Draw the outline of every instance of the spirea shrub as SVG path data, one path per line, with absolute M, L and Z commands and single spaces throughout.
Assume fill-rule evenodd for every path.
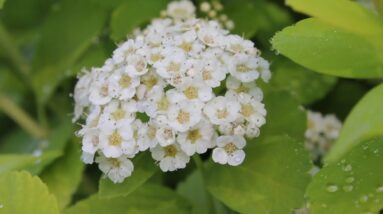
M 237 35 L 232 35 L 217 22 L 195 18 L 195 8 L 191 2 L 185 0 L 169 4 L 164 18 L 154 20 L 135 37 L 119 44 L 110 58 L 106 60 L 103 66 L 84 71 L 77 82 L 74 93 L 75 105 L 75 121 L 83 117 L 84 124 L 78 134 L 82 139 L 82 160 L 88 164 L 96 162 L 102 172 L 114 182 L 119 183 L 132 174 L 134 167 L 131 159 L 141 152 L 149 150 L 154 160 L 164 172 L 184 168 L 192 155 L 205 153 L 211 149 L 213 162 L 235 166 L 240 165 L 245 159 L 246 138 L 254 138 L 259 135 L 261 126 L 265 124 L 266 109 L 262 102 L 263 96 L 262 90 L 254 82 L 261 80 L 266 82 L 270 79 L 269 63 L 262 58 L 252 42 Z

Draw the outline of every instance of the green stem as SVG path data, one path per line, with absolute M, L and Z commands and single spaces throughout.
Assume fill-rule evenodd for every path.
M 28 82 L 29 84 L 29 67 L 26 61 L 22 55 L 19 51 L 12 38 L 9 34 L 8 32 L 1 22 L 0 23 L 0 48 L 5 55 L 11 63 L 21 75 L 23 80 Z
M 39 126 L 29 115 L 18 106 L 11 100 L 7 97 L 1 94 L 0 95 L 0 110 L 1 110 L 7 115 L 11 118 L 24 129 L 33 136 L 37 138 L 42 138 L 46 137 L 47 133 L 47 131 Z
M 206 181 L 205 176 L 206 170 L 204 166 L 204 163 L 200 157 L 199 154 L 196 154 L 192 156 L 194 162 L 198 170 L 201 172 L 203 180 L 204 185 L 206 188 Z M 214 199 L 212 195 L 207 191 L 208 205 L 209 214 L 210 213 L 217 213 L 216 209 L 215 211 Z

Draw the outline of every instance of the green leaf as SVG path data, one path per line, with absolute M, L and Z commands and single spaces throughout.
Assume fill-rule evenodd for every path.
M 32 175 L 26 172 L 12 172 L 0 176 L 0 201 L 1 207 L 0 209 L 2 213 L 29 213 L 48 214 L 52 214 L 59 213 L 56 200 L 53 195 L 48 192 L 48 189 L 45 185 L 39 178 Z
M 36 55 L 33 61 L 33 68 L 34 72 L 32 80 L 35 92 L 38 97 L 38 101 L 42 104 L 46 102 L 49 97 L 55 89 L 60 81 L 71 74 L 69 69 L 76 61 L 87 49 L 97 37 L 100 33 L 106 21 L 106 12 L 104 9 L 82 1 L 70 0 L 64 0 L 57 11 L 54 11 L 48 18 L 43 27 L 41 38 L 36 51 Z
M 189 175 L 185 181 L 179 184 L 177 188 L 177 192 L 182 196 L 186 198 L 192 203 L 193 211 L 192 213 L 197 214 L 208 214 L 209 212 L 209 205 L 210 207 L 209 200 L 209 194 L 206 189 L 204 184 L 203 177 L 200 171 L 196 170 Z
M 111 37 L 114 41 L 119 42 L 125 38 L 130 33 L 135 29 L 145 24 L 150 22 L 154 18 L 160 16 L 160 11 L 166 8 L 166 6 L 169 1 L 167 0 L 147 0 L 143 1 L 127 0 L 113 11 L 111 19 Z
M 126 178 L 124 182 L 116 184 L 111 181 L 107 178 L 101 178 L 99 184 L 99 192 L 101 198 L 105 197 L 107 198 L 121 196 L 126 196 L 132 193 L 146 182 L 157 172 L 158 168 L 154 163 L 153 159 L 151 158 L 150 153 L 146 152 L 146 153 L 141 154 L 133 160 L 134 168 L 133 174 L 130 177 Z
M 372 213 L 378 213 L 383 206 L 383 165 L 379 164 L 383 162 L 383 138 L 379 138 L 360 143 L 350 151 L 341 158 L 343 159 L 333 162 L 326 166 L 314 177 L 307 190 L 307 194 L 309 198 L 312 213 L 321 213 L 332 214 L 345 213 L 349 214 Z
M 68 146 L 67 150 L 64 156 L 61 157 L 54 162 L 47 168 L 44 170 L 40 176 L 41 178 L 48 187 L 50 192 L 56 196 L 60 210 L 66 207 L 70 202 L 73 194 L 76 190 L 81 180 L 84 167 L 84 165 L 81 161 L 81 154 L 79 149 L 79 145 L 72 141 Z
M 291 96 L 288 92 L 276 90 L 277 91 L 266 91 L 264 100 L 267 111 L 266 124 L 261 128 L 261 132 L 260 137 L 265 138 L 275 135 L 281 135 L 285 134 L 298 140 L 303 142 L 304 138 L 304 133 L 306 129 L 306 115 L 305 111 L 301 108 L 299 103 L 294 99 Z
M 308 172 L 311 167 L 310 160 L 301 143 L 287 136 L 281 136 L 273 137 L 269 136 L 261 141 L 254 140 L 253 142 L 249 142 L 245 150 L 246 154 L 246 159 L 242 165 L 235 167 L 216 165 L 207 171 L 207 188 L 214 196 L 236 211 L 243 213 L 291 213 L 294 208 L 298 208 L 303 204 L 305 188 L 310 179 Z
M 0 8 L 1 10 L 5 2 L 5 0 L 0 0 Z
M 284 58 L 280 58 L 279 60 L 273 62 L 271 69 L 273 72 L 273 76 L 270 83 L 265 86 L 268 87 L 275 88 L 288 91 L 295 98 L 301 103 L 305 105 L 313 103 L 313 102 L 322 98 L 333 88 L 337 81 L 335 77 L 323 75 L 314 72 L 298 65 Z
M 373 0 L 374 4 L 376 9 L 380 15 L 383 15 L 383 0 Z
M 381 39 L 383 35 L 383 23 L 381 19 L 377 16 L 365 8 L 352 1 L 346 0 L 287 0 L 287 4 L 291 6 L 298 11 L 303 12 L 311 16 L 316 17 L 325 22 L 341 29 L 354 33 L 366 36 L 372 40 L 375 39 Z
M 378 44 L 374 41 L 383 41 L 381 38 L 372 38 L 361 35 L 332 26 L 315 18 L 310 18 L 297 23 L 295 26 L 288 27 L 274 36 L 272 42 L 274 49 L 296 62 L 308 68 L 321 73 L 344 77 L 361 78 L 383 77 L 383 52 L 381 51 L 383 47 L 383 43 Z
M 383 135 L 383 116 L 382 112 L 383 106 L 383 83 L 373 89 L 359 101 L 350 114 L 344 123 L 344 124 L 338 139 L 330 151 L 325 159 L 325 163 L 332 163 L 339 160 L 345 154 L 364 140 L 370 138 L 378 136 Z
M 99 195 L 95 195 L 85 200 L 81 201 L 72 207 L 66 210 L 65 214 L 102 214 L 106 213 L 111 214 L 119 214 L 124 213 L 128 214 L 135 213 L 145 214 L 170 213 L 190 213 L 190 208 L 188 203 L 174 192 L 164 187 L 158 185 L 146 184 L 138 189 L 133 193 L 126 197 L 100 198 Z
M 26 170 L 30 171 L 30 173 L 34 174 L 38 174 L 41 170 L 55 159 L 61 155 L 61 153 L 56 151 L 51 151 L 53 152 L 47 152 L 42 155 L 38 156 L 23 154 L 6 154 L 0 155 L 0 174 L 8 172 L 15 170 Z
M 238 0 L 234 1 L 228 0 L 223 2 L 224 4 L 224 13 L 228 15 L 228 17 L 234 21 L 235 25 L 233 32 L 237 34 L 241 35 L 247 38 L 251 38 L 253 36 L 257 33 L 268 33 L 270 37 L 277 30 L 283 27 L 292 23 L 292 20 L 288 13 L 280 8 L 275 4 L 271 2 L 262 0 L 255 1 L 251 0 Z

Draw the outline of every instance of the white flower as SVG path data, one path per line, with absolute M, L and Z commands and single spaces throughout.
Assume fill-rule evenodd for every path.
M 116 70 L 111 76 L 109 80 L 109 87 L 112 92 L 114 96 L 122 100 L 126 100 L 131 98 L 135 95 L 136 89 L 136 88 L 140 83 L 140 82 L 139 78 L 130 76 L 130 75 L 121 70 Z
M 200 5 L 200 10 L 203 12 L 208 12 L 211 8 L 211 7 L 210 3 L 205 1 L 206 2 L 202 2 Z
M 136 50 L 143 46 L 142 39 L 132 40 L 134 39 L 129 39 L 129 40 L 125 42 L 120 46 L 113 52 L 113 59 L 114 63 L 118 64 L 123 63 L 125 62 L 128 56 L 135 54 Z
M 266 114 L 266 111 L 264 107 L 264 104 L 258 101 L 249 95 L 244 93 L 240 93 L 238 96 L 238 101 L 240 102 L 241 108 L 240 113 L 243 117 L 245 119 L 251 123 L 255 124 L 259 127 L 265 124 L 266 120 L 265 118 Z
M 228 91 L 230 92 L 229 93 L 233 92 L 240 93 L 245 93 L 249 94 L 259 101 L 262 101 L 263 97 L 263 93 L 261 89 L 257 87 L 255 83 L 251 82 L 247 83 L 243 83 L 241 82 L 237 79 L 230 75 L 229 75 L 226 81 L 226 85 L 227 89 L 232 89 Z
M 176 132 L 171 128 L 167 126 L 160 126 L 156 131 L 155 135 L 156 139 L 161 146 L 166 146 L 174 143 L 176 139 Z
M 134 169 L 133 163 L 128 159 L 128 156 L 123 156 L 116 158 L 107 158 L 101 155 L 100 154 L 97 158 L 96 156 L 96 161 L 99 165 L 99 169 L 111 180 L 115 183 L 119 183 L 123 182 L 125 178 L 130 176 L 132 173 Z
M 239 115 L 240 109 L 240 104 L 236 100 L 228 98 L 229 97 L 218 96 L 207 103 L 203 109 L 204 114 L 206 115 L 213 124 L 220 125 L 227 123 L 229 123 L 235 121 Z
M 242 150 L 246 144 L 246 143 L 245 139 L 241 136 L 237 135 L 232 135 L 234 136 L 219 136 L 217 139 L 217 147 L 213 151 L 212 157 L 214 162 L 222 164 L 228 164 L 233 166 L 237 166 L 239 165 L 244 161 L 245 155 L 244 151 Z
M 155 63 L 154 66 L 157 70 L 157 73 L 162 77 L 166 79 L 177 75 L 181 75 L 185 73 L 188 68 L 188 66 L 185 62 L 186 57 L 184 52 L 179 51 L 175 51 L 174 49 L 172 50 L 164 50 L 164 59 L 161 60 Z
M 265 82 L 269 82 L 269 81 L 271 77 L 270 66 L 269 62 L 262 58 L 259 58 L 259 64 L 258 71 L 260 72 L 262 80 Z
M 312 157 L 316 162 L 319 158 L 327 153 L 331 147 L 333 143 L 337 138 L 340 130 L 342 126 L 341 122 L 337 119 L 335 115 L 327 115 L 323 116 L 321 113 L 317 112 L 307 111 L 307 117 L 308 121 L 307 124 L 307 129 L 305 133 L 306 142 L 305 145 L 306 149 L 310 151 Z
M 144 57 L 136 54 L 137 55 L 132 55 L 127 57 L 127 65 L 125 71 L 127 74 L 133 77 L 136 76 L 141 76 L 147 73 L 148 72 L 148 68 L 147 61 Z
M 226 69 L 222 66 L 219 64 L 218 60 L 214 61 L 211 60 L 207 61 L 201 60 L 200 65 L 199 63 L 200 69 L 199 67 L 200 71 L 196 76 L 199 78 L 195 78 L 194 81 L 198 81 L 202 80 L 206 85 L 212 88 L 214 88 L 220 86 L 222 81 L 225 79 L 227 69 Z
M 234 59 L 232 59 L 232 61 L 231 66 L 229 70 L 231 75 L 232 75 L 239 80 L 243 82 L 250 82 L 256 80 L 259 76 L 260 75 L 258 71 L 259 63 L 259 58 L 252 56 L 247 55 L 247 54 L 240 53 L 234 55 Z
M 162 88 L 159 88 L 155 87 L 156 90 L 153 90 L 148 96 L 146 100 L 142 102 L 143 109 L 147 115 L 151 117 L 155 117 L 159 114 L 166 114 L 171 104 L 171 102 L 168 97 L 164 92 Z
M 188 31 L 176 37 L 174 42 L 176 47 L 180 48 L 185 54 L 194 55 L 196 55 L 195 56 L 201 52 L 204 47 L 204 46 L 199 40 L 195 40 L 197 39 L 197 34 L 196 32 L 191 30 L 192 31 Z
M 99 124 L 99 128 L 102 128 L 113 129 L 125 126 L 129 126 L 130 123 L 135 119 L 135 115 L 134 110 L 135 110 L 134 103 L 130 102 L 126 102 L 122 101 L 123 102 L 116 101 L 112 101 L 106 105 L 105 106 L 103 112 L 100 117 Z
M 136 154 L 137 150 L 137 146 L 135 142 L 134 142 L 132 138 L 133 136 L 133 132 L 130 126 L 123 126 L 125 127 L 121 127 L 118 129 L 104 129 L 100 132 L 99 139 L 99 143 L 100 149 L 105 156 L 109 158 L 109 157 L 116 158 L 124 154 L 128 155 L 132 155 Z
M 180 145 L 182 150 L 188 155 L 191 156 L 196 153 L 201 154 L 205 153 L 209 147 L 210 148 L 211 148 L 215 146 L 215 142 L 213 138 L 214 136 L 215 138 L 215 132 L 213 127 L 210 122 L 209 122 L 204 119 L 203 119 L 195 126 L 188 131 L 186 132 L 179 133 L 177 137 L 177 141 Z
M 198 123 L 201 119 L 202 114 L 201 109 L 201 107 L 193 102 L 184 101 L 170 106 L 167 116 L 168 116 L 169 123 L 170 127 L 177 131 L 182 132 L 186 131 Z
M 93 153 L 88 153 L 83 151 L 81 155 L 81 160 L 86 164 L 92 164 L 94 162 L 94 158 L 95 154 Z
M 74 92 L 75 108 L 75 114 L 73 120 L 74 121 L 76 121 L 80 117 L 83 112 L 84 107 L 88 106 L 90 103 L 89 99 L 89 95 L 90 93 L 89 88 L 93 79 L 94 73 L 84 70 L 82 75 L 79 79 L 75 86 Z
M 198 38 L 206 45 L 212 47 L 216 47 L 222 45 L 224 42 L 224 34 L 223 30 L 219 28 L 219 24 L 217 22 L 211 21 L 210 22 L 201 26 L 201 28 L 198 32 Z
M 167 171 L 174 171 L 181 168 L 185 168 L 190 159 L 190 157 L 183 152 L 180 148 L 178 144 L 172 144 L 164 147 L 157 145 L 155 148 L 151 149 L 152 157 L 157 161 L 159 161 L 159 165 L 162 171 L 166 172 Z
M 191 80 L 193 81 L 187 81 L 184 85 L 177 89 L 172 89 L 168 91 L 167 90 L 167 95 L 173 103 L 175 102 L 179 102 L 184 100 L 195 101 L 200 101 L 205 102 L 211 100 L 214 96 L 211 88 L 199 81 Z
M 108 81 L 108 75 L 104 73 L 100 73 L 95 81 L 93 81 L 90 87 L 90 94 L 89 99 L 93 105 L 103 105 L 111 101 L 113 96 L 113 94 Z
M 86 153 L 94 155 L 99 148 L 99 130 L 95 129 L 97 130 L 92 130 L 85 133 L 82 140 L 82 151 Z
M 189 18 L 194 17 L 195 13 L 195 8 L 192 2 L 188 0 L 182 0 L 180 1 L 175 1 L 169 4 L 167 8 L 167 15 L 177 19 L 185 19 Z
M 249 41 L 251 40 L 246 40 L 241 37 L 237 35 L 230 35 L 225 38 L 225 46 L 227 50 L 233 53 L 253 53 L 255 49 L 254 46 L 253 42 Z

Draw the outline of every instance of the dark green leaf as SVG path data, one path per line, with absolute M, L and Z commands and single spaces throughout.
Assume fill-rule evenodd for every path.
M 73 141 L 68 145 L 67 151 L 64 156 L 61 157 L 54 162 L 47 168 L 44 170 L 40 176 L 41 178 L 48 187 L 50 192 L 56 196 L 58 203 L 59 208 L 62 209 L 66 207 L 70 202 L 73 194 L 77 188 L 81 180 L 84 167 L 84 165 L 81 161 L 80 156 L 80 145 Z
M 190 211 L 189 204 L 174 192 L 164 187 L 158 185 L 146 184 L 127 197 L 99 198 L 99 195 L 95 195 L 85 200 L 81 201 L 72 207 L 66 210 L 65 214 L 119 214 L 124 213 L 129 214 L 138 213 L 143 214 L 174 213 L 189 213 Z
M 42 35 L 36 51 L 36 56 L 33 62 L 33 68 L 34 72 L 32 81 L 39 103 L 45 103 L 56 87 L 59 82 L 67 76 L 72 75 L 69 69 L 96 39 L 103 27 L 107 17 L 104 9 L 82 1 L 70 0 L 64 0 L 57 11 L 55 11 L 48 17 L 47 21 L 44 25 Z
M 125 38 L 130 33 L 135 29 L 142 26 L 142 25 L 150 22 L 154 18 L 160 16 L 160 11 L 166 8 L 166 6 L 169 1 L 167 0 L 147 0 L 143 1 L 127 0 L 115 10 L 113 12 L 111 20 L 111 36 L 114 41 L 119 42 Z
M 337 79 L 335 77 L 323 75 L 314 72 L 298 65 L 286 59 L 282 58 L 272 63 L 271 70 L 273 71 L 273 75 L 270 84 L 265 85 L 268 87 L 275 88 L 288 91 L 295 98 L 301 103 L 306 105 L 311 103 L 324 97 L 332 88 L 336 83 Z
M 306 113 L 297 101 L 291 97 L 291 96 L 288 92 L 275 90 L 277 91 L 267 91 L 264 96 L 265 96 L 265 100 L 264 100 L 267 111 L 266 123 L 261 129 L 261 138 L 267 138 L 271 136 L 277 135 L 281 135 L 286 134 L 298 140 L 303 142 L 304 134 L 306 127 Z
M 237 167 L 215 165 L 207 171 L 207 186 L 209 191 L 217 198 L 233 209 L 241 213 L 291 213 L 294 208 L 298 208 L 303 204 L 305 188 L 310 179 L 308 172 L 311 167 L 310 160 L 301 143 L 287 136 L 275 137 L 270 136 L 260 141 L 255 140 L 249 143 L 245 151 L 247 155 L 243 164 Z

